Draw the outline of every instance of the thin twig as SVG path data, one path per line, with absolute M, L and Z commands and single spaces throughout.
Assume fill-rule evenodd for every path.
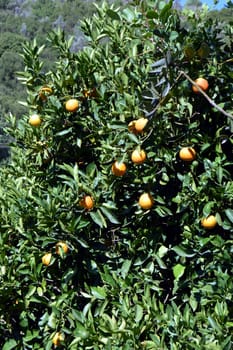
M 224 110 L 211 99 L 195 82 L 195 81 L 192 80 L 184 71 L 180 71 L 180 73 L 179 78 L 181 74 L 182 75 L 186 77 L 185 78 L 195 86 L 198 90 L 206 99 L 210 104 L 220 112 L 225 115 L 225 116 L 230 118 L 233 119 L 233 115 L 229 113 Z

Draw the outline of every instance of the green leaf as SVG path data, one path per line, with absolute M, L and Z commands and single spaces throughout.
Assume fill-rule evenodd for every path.
M 165 22 L 170 14 L 170 10 L 171 10 L 173 4 L 173 0 L 170 0 L 162 9 L 160 13 L 160 17 L 163 22 Z M 163 3 L 162 1 L 161 5 L 161 7 Z
M 102 228 L 105 227 L 107 227 L 107 224 L 104 218 L 99 209 L 98 208 L 96 212 L 92 211 L 89 212 L 91 213 L 89 213 L 92 219 L 96 224 Z
M 165 263 L 163 261 L 159 256 L 160 255 L 155 255 L 155 257 L 160 268 L 162 269 L 166 269 L 167 267 Z
M 123 278 L 125 278 L 127 275 L 131 266 L 132 262 L 133 261 L 126 259 L 128 260 L 125 260 L 121 268 L 121 273 Z
M 175 246 L 170 249 L 174 251 L 180 256 L 183 257 L 192 257 L 196 255 L 196 253 L 189 249 L 185 248 L 181 246 Z
M 168 251 L 168 248 L 162 245 L 159 249 L 158 252 L 158 254 L 159 258 L 163 258 L 163 256 L 165 256 Z
M 111 211 L 112 210 L 110 210 L 105 207 L 101 206 L 100 209 L 102 212 L 108 219 L 111 223 L 115 224 L 119 224 L 119 222 L 117 218 Z
M 211 327 L 218 332 L 221 332 L 222 331 L 220 327 L 217 323 L 213 318 L 214 317 L 208 316 L 208 320 Z
M 81 323 L 77 322 L 76 323 L 76 327 L 74 331 L 74 336 L 77 337 L 81 337 L 79 338 L 84 339 L 88 338 L 89 334 L 89 333 L 86 329 Z M 72 344 L 74 344 L 73 341 Z
M 66 129 L 59 132 L 54 135 L 57 136 L 62 136 L 66 135 L 70 133 L 72 133 L 73 129 L 71 128 L 67 129 Z
M 17 346 L 17 342 L 13 339 L 11 339 L 6 342 L 5 343 L 2 349 L 3 350 L 10 350 L 16 347 Z
M 174 266 L 173 269 L 173 274 L 176 280 L 177 280 L 182 277 L 182 274 L 183 276 L 185 270 L 185 266 L 181 265 L 182 264 L 178 264 Z
M 135 320 L 136 323 L 140 322 L 143 317 L 143 310 L 142 306 L 138 305 L 136 305 Z
M 153 10 L 149 10 L 148 12 L 147 10 L 146 16 L 147 18 L 152 19 L 158 18 L 158 13 L 157 12 Z
M 94 162 L 93 162 L 89 164 L 88 164 L 86 168 L 86 175 L 90 177 L 92 180 L 96 174 L 96 170 L 97 170 L 96 166 Z
M 57 328 L 56 327 L 56 323 L 57 319 L 55 314 L 56 313 L 52 312 L 48 319 L 48 326 L 53 329 Z
M 106 297 L 106 292 L 104 288 L 102 287 L 91 287 L 91 292 L 93 296 L 97 299 L 99 299 L 104 300 Z
M 25 335 L 24 340 L 25 342 L 29 342 L 34 339 L 38 337 L 39 333 L 40 332 L 35 330 L 33 331 L 27 330 L 26 337 Z
M 120 21 L 121 19 L 121 18 L 116 11 L 111 10 L 113 9 L 108 9 L 106 12 L 107 14 L 111 19 Z
M 123 8 L 122 14 L 124 18 L 130 22 L 132 22 L 135 17 L 135 13 L 130 9 L 129 8 L 125 8 L 124 10 Z
M 210 215 L 211 212 L 213 207 L 214 207 L 215 203 L 214 201 L 208 201 L 210 202 L 206 203 L 203 209 L 203 214 L 206 218 L 209 214 Z
M 233 210 L 229 208 L 225 210 L 225 213 L 227 217 L 230 221 L 232 224 L 233 222 Z

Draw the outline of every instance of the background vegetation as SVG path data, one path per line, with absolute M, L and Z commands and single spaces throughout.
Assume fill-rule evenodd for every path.
M 41 1 L 24 0 L 18 1 L 9 0 L 0 2 L 0 20 L 1 26 L 0 49 L 0 106 L 1 126 L 5 126 L 5 114 L 11 112 L 15 115 L 19 116 L 26 110 L 16 102 L 25 99 L 25 91 L 17 80 L 16 72 L 23 69 L 23 60 L 20 56 L 22 44 L 26 40 L 32 40 L 36 37 L 39 44 L 43 45 L 46 41 L 47 33 L 53 29 L 61 27 L 65 31 L 67 36 L 72 35 L 74 36 L 72 47 L 72 51 L 77 51 L 83 47 L 85 40 L 80 29 L 80 19 L 91 16 L 95 8 L 92 1 L 83 1 L 79 0 L 65 1 L 60 0 L 56 1 L 47 0 Z M 225 8 L 220 11 L 211 12 L 211 16 L 221 19 L 221 21 L 229 21 L 232 17 L 232 8 Z M 45 67 L 49 67 L 55 59 L 53 52 L 47 48 L 43 54 Z M 119 4 L 124 5 L 129 1 L 114 1 L 115 6 Z M 191 1 L 185 5 L 196 8 L 197 4 Z M 8 136 L 1 136 L 1 142 L 5 142 Z M 179 2 L 175 2 L 175 7 L 181 8 Z M 95 1 L 96 5 L 102 1 Z
M 232 280 L 233 219 L 232 200 L 233 196 L 232 175 L 232 93 L 233 89 L 232 40 L 232 24 L 215 22 L 206 11 L 177 11 L 171 3 L 149 1 L 135 1 L 123 8 L 103 4 L 99 6 L 95 15 L 80 22 L 86 45 L 82 50 L 73 50 L 72 39 L 62 30 L 50 31 L 45 48 L 39 38 L 25 43 L 22 49 L 23 68 L 19 76 L 26 95 L 24 102 L 25 111 L 20 116 L 8 115 L 7 134 L 13 139 L 11 160 L 0 169 L 1 226 L 0 234 L 0 345 L 3 350 L 18 349 L 119 349 L 130 350 L 144 349 L 231 350 L 233 343 L 232 335 L 233 319 Z M 201 91 L 195 93 L 192 88 L 193 82 L 198 76 L 207 79 L 209 84 L 206 94 Z M 179 151 L 184 147 L 194 148 L 197 157 L 191 161 L 185 161 L 179 157 Z M 138 164 L 132 161 L 132 153 L 136 150 L 146 152 L 146 160 Z M 115 161 L 126 164 L 126 172 L 120 176 L 111 170 Z M 79 101 L 78 109 L 73 112 L 67 110 L 66 103 L 71 97 Z M 141 118 L 148 122 L 140 132 L 136 132 L 132 122 Z M 209 229 L 202 225 L 202 219 L 211 215 L 217 220 Z M 152 199 L 146 209 L 141 205 L 139 199 L 144 192 Z M 36 114 L 39 118 L 38 126 L 31 125 L 30 117 Z M 82 201 L 88 194 L 93 204 L 86 208 Z M 50 52 L 55 59 L 46 64 L 45 52 Z M 40 90 L 45 87 L 51 89 L 43 97 Z

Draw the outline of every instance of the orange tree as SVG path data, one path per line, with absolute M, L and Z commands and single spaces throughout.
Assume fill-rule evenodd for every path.
M 17 120 L 10 115 L 8 132 L 14 139 L 10 164 L 1 169 L 0 293 L 0 342 L 2 350 L 19 349 L 158 349 L 232 349 L 232 239 L 233 232 L 232 187 L 232 60 L 228 53 L 232 50 L 232 27 L 215 24 L 203 13 L 179 13 L 172 8 L 172 3 L 137 1 L 120 10 L 105 4 L 98 8 L 95 17 L 82 21 L 82 29 L 88 40 L 88 45 L 76 54 L 70 50 L 71 43 L 61 31 L 50 33 L 47 44 L 53 47 L 58 55 L 53 70 L 45 72 L 40 57 L 43 47 L 38 47 L 36 41 L 24 45 L 23 54 L 25 69 L 19 76 L 27 91 L 28 114 Z M 204 91 L 200 87 L 198 77 L 205 79 Z M 137 155 L 137 162 L 132 161 L 132 153 Z

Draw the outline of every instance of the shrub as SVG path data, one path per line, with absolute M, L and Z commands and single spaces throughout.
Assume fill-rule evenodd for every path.
M 232 292 L 231 262 L 233 213 L 232 209 L 232 143 L 231 124 L 232 66 L 227 54 L 232 48 L 229 25 L 221 29 L 203 14 L 180 14 L 172 8 L 172 2 L 155 5 L 141 0 L 122 10 L 103 4 L 92 19 L 84 20 L 81 27 L 90 44 L 77 54 L 70 51 L 71 43 L 62 31 L 49 33 L 49 43 L 57 51 L 57 59 L 51 71 L 43 72 L 40 57 L 43 48 L 38 47 L 36 41 L 25 44 L 23 52 L 25 68 L 20 77 L 27 90 L 27 102 L 28 114 L 17 120 L 11 115 L 8 131 L 14 138 L 11 163 L 1 169 L 1 209 L 0 288 L 1 294 L 0 343 L 3 349 L 51 349 L 55 346 L 71 350 L 78 349 L 230 349 L 232 345 Z M 192 91 L 193 81 L 199 77 L 207 79 L 209 84 L 208 95 L 201 91 L 198 95 Z M 178 157 L 181 147 L 194 147 L 197 159 L 186 163 Z M 131 155 L 136 148 L 145 150 L 147 156 L 143 164 L 133 164 Z M 128 124 L 141 118 L 149 119 L 139 134 L 131 131 Z M 214 214 L 218 224 L 209 231 L 201 225 L 202 218 Z M 110 170 L 115 161 L 126 164 L 126 172 L 118 177 Z M 152 205 L 142 209 L 137 202 L 143 193 L 150 193 Z M 71 113 L 64 108 L 68 99 L 77 99 L 79 108 Z M 31 114 L 40 114 L 41 124 L 36 128 L 28 122 Z M 51 90 L 44 100 L 39 97 L 42 86 L 49 86 Z M 94 205 L 87 208 L 79 203 L 88 195 Z M 207 57 L 200 56 L 199 48 L 207 45 L 209 49 Z M 43 264 L 42 257 L 49 252 L 49 264 Z

